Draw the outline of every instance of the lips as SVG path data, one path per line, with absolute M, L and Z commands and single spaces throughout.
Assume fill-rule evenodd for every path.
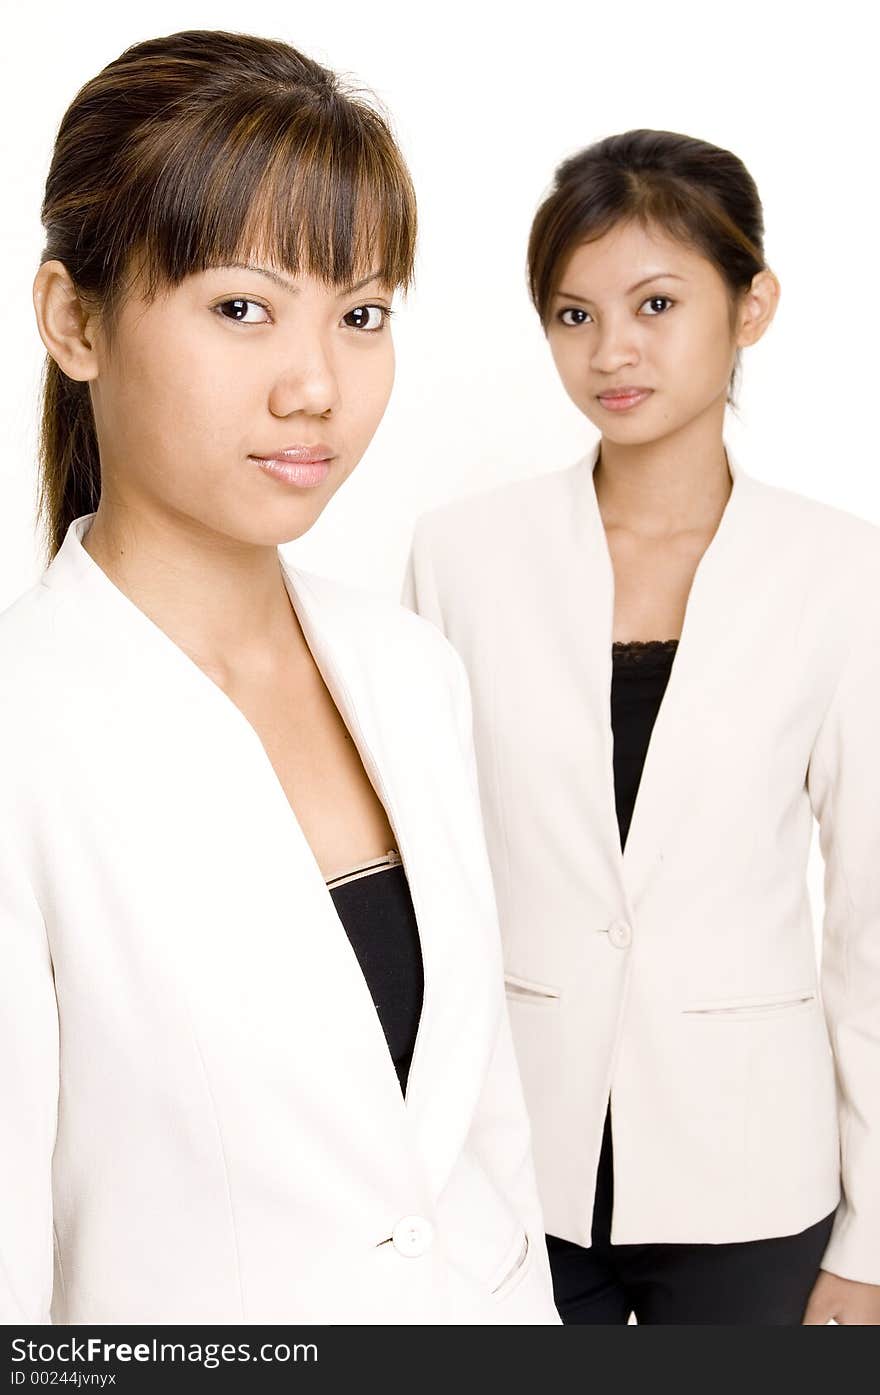
M 599 394 L 600 400 L 623 400 L 647 394 L 652 389 L 645 387 L 632 387 L 613 390 Z
M 328 446 L 321 443 L 313 446 L 301 445 L 291 445 L 261 454 L 255 453 L 250 457 L 257 460 L 270 461 L 275 460 L 283 463 L 305 465 L 314 465 L 329 461 L 333 458 L 335 452 Z
M 652 389 L 642 388 L 633 388 L 631 389 L 620 389 L 613 392 L 600 394 L 597 399 L 606 411 L 618 414 L 634 410 L 651 396 Z

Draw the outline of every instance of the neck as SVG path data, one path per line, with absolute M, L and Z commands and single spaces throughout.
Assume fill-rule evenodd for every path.
M 605 528 L 617 527 L 650 537 L 661 537 L 688 530 L 711 529 L 718 521 L 729 497 L 732 485 L 721 433 L 721 419 L 716 412 L 711 419 L 697 418 L 679 431 L 652 441 L 631 445 L 602 439 L 599 460 L 593 473 L 596 495 Z
M 269 674 L 280 653 L 289 655 L 291 637 L 306 646 L 284 582 L 276 546 L 246 543 L 211 531 L 190 518 L 156 516 L 148 510 L 124 508 L 103 497 L 82 546 L 116 586 L 197 663 L 218 678 L 244 672 Z

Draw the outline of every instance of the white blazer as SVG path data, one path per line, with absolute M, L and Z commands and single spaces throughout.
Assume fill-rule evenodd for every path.
M 698 566 L 670 679 L 653 731 L 623 856 L 614 804 L 610 694 L 614 578 L 593 481 L 599 443 L 576 465 L 433 509 L 417 521 L 404 591 L 406 602 L 439 625 L 466 661 L 472 692 L 480 789 L 499 910 L 514 1038 L 531 1118 L 539 1187 L 548 1231 L 587 1247 L 606 1104 L 611 1098 L 615 1184 L 611 1242 L 726 1242 L 797 1233 L 830 1212 L 843 1194 L 823 1264 L 843 1277 L 880 1284 L 880 529 L 860 518 L 749 477 L 726 448 L 734 485 L 718 529 Z M 815 814 L 826 865 L 823 966 L 820 996 L 805 872 Z
M 0 1072 L 0 1322 L 75 1323 L 557 1323 L 529 1145 L 528 1121 L 511 1042 L 491 875 L 482 831 L 465 671 L 448 642 L 398 603 L 282 563 L 285 584 L 314 656 L 392 822 L 416 908 L 425 974 L 424 1004 L 405 1102 L 373 1001 L 321 872 L 254 729 L 225 693 L 111 582 L 81 545 L 91 514 L 75 519 L 45 575 L 0 616 Z

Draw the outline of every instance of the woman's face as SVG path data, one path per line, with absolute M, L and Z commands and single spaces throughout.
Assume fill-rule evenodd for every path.
M 598 240 L 576 246 L 563 269 L 559 291 L 552 303 L 547 336 L 561 380 L 573 403 L 611 440 L 625 444 L 643 444 L 672 433 L 712 409 L 722 416 L 737 346 L 727 287 L 709 259 L 655 227 L 648 231 L 635 221 L 616 226 Z M 649 390 L 642 400 L 622 410 L 603 400 L 603 394 L 630 387 Z
M 213 269 L 195 274 L 150 304 L 135 295 L 120 310 L 112 347 L 102 349 L 98 324 L 98 370 L 90 385 L 102 463 L 102 493 L 124 507 L 158 511 L 240 541 L 274 545 L 300 536 L 309 528 L 363 455 L 386 408 L 394 378 L 394 358 L 390 326 L 391 289 L 375 276 L 344 290 L 306 275 L 293 278 L 269 265 Z M 289 453 L 267 469 L 257 462 Z

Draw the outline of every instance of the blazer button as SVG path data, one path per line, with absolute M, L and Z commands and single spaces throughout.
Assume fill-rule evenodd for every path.
M 608 927 L 607 931 L 610 943 L 615 947 L 619 949 L 625 949 L 629 947 L 632 941 L 632 931 L 629 925 L 622 921 L 613 921 Z
M 392 1239 L 395 1249 L 402 1255 L 408 1257 L 420 1257 L 430 1246 L 433 1239 L 433 1227 L 430 1222 L 420 1216 L 406 1216 L 397 1222 L 392 1233 Z

